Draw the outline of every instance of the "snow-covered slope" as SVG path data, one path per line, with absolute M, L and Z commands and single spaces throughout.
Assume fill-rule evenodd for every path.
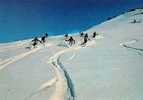
M 48 44 L 47 42 L 45 46 L 40 44 L 37 48 L 29 50 L 25 48 L 30 45 L 28 40 L 10 43 L 0 44 L 0 100 L 142 100 L 143 98 L 143 80 L 142 76 L 143 64 L 143 24 L 143 9 L 136 9 L 136 10 L 123 14 L 105 22 L 99 25 L 93 27 L 86 31 L 90 36 L 95 31 L 99 34 L 95 39 L 91 39 L 87 44 L 87 46 L 83 47 L 77 44 L 69 48 L 68 48 L 67 44 L 63 42 L 63 37 L 52 37 L 48 39 Z M 81 39 L 78 35 L 75 35 L 76 43 L 80 43 Z
M 88 30 L 85 32 L 92 33 L 95 31 L 103 36 L 104 38 L 100 40 L 94 40 L 96 41 L 96 45 L 94 47 L 90 47 L 83 49 L 76 53 L 76 57 L 70 62 L 64 62 L 64 64 L 68 70 L 68 71 L 72 76 L 73 82 L 74 80 L 76 94 L 77 96 L 77 100 L 139 100 L 143 99 L 143 94 L 142 96 L 143 90 L 143 80 L 142 76 L 143 64 L 143 44 L 142 46 L 143 40 L 143 9 L 138 9 L 134 11 L 126 13 L 113 19 L 103 23 Z M 138 23 L 131 23 L 134 19 L 134 17 L 137 21 L 141 21 Z

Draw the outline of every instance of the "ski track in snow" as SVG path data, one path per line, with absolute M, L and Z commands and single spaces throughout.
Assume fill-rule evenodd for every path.
M 122 43 L 120 43 L 121 46 L 126 45 L 133 44 L 137 42 L 136 38 L 135 40 L 134 38 L 133 40 Z
M 75 54 L 77 53 L 73 52 L 72 56 L 65 61 L 66 62 L 71 60 L 77 55 Z
M 46 89 L 51 87 L 56 84 L 57 80 L 56 76 L 55 78 L 51 79 L 51 80 L 44 83 L 34 92 L 29 95 L 29 96 L 24 99 L 25 100 L 29 100 L 34 96 L 42 91 L 46 90 Z
M 13 48 L 17 48 L 22 46 L 28 43 L 26 42 L 28 41 L 20 43 L 13 45 L 12 45 L 1 47 L 0 51 L 2 51 L 6 49 L 8 49 L 11 48 L 9 49 Z
M 63 100 L 65 92 L 64 93 L 63 88 L 65 91 L 65 88 L 63 87 L 66 87 L 62 85 L 66 83 L 64 82 L 65 80 L 63 76 L 61 76 L 61 72 L 64 72 L 60 69 L 58 69 L 55 63 L 56 62 L 53 62 L 54 57 L 50 57 L 50 58 L 47 63 L 50 64 L 48 63 L 52 63 L 53 66 L 54 64 L 53 70 L 54 68 L 55 75 L 56 77 L 52 79 L 51 80 L 44 83 L 34 92 L 30 94 L 32 95 L 30 95 L 23 100 L 28 100 L 40 92 L 45 90 L 46 89 L 51 87 L 55 85 L 56 84 L 57 85 L 56 92 L 57 92 L 61 90 L 61 94 L 58 94 L 55 93 L 55 96 L 53 97 L 51 97 L 51 100 L 59 100 L 54 98 L 58 98 L 56 96 L 58 95 L 58 97 L 63 98 L 60 100 Z M 72 57 L 69 58 L 71 59 L 75 56 L 75 52 Z M 54 59 L 58 59 L 57 60 L 57 62 L 59 57 L 57 58 L 57 57 Z M 59 96 L 61 95 L 62 97 Z M 64 53 L 63 51 L 62 53 Z
M 41 45 L 40 47 L 34 48 L 34 49 L 24 53 L 22 53 L 13 57 L 11 57 L 7 59 L 0 62 L 0 70 L 4 69 L 4 68 L 10 64 L 11 64 L 25 57 L 30 55 L 31 54 L 36 52 L 42 48 Z M 46 46 L 50 47 L 52 45 L 50 44 L 46 45 Z
M 68 91 L 72 92 L 70 93 L 70 97 L 68 97 L 68 100 L 75 100 L 73 96 L 74 96 L 73 90 L 70 88 L 74 88 L 73 87 L 68 87 L 69 85 L 71 86 L 72 83 L 70 83 L 71 81 L 71 79 L 66 79 L 71 77 L 69 75 L 63 67 L 61 62 L 59 60 L 62 54 L 63 56 L 63 54 L 74 50 L 78 50 L 83 47 L 79 46 L 73 46 L 69 48 L 67 48 L 56 53 L 56 54 L 49 58 L 48 62 L 46 63 L 50 63 L 54 66 L 53 67 L 55 74 L 56 77 L 55 77 L 49 81 L 44 83 L 34 92 L 29 96 L 24 99 L 24 100 L 28 100 L 38 93 L 48 88 L 53 86 L 54 84 L 56 87 L 54 94 L 50 97 L 50 99 L 48 100 L 64 100 L 66 92 L 67 94 L 68 92 Z M 0 62 L 0 70 L 1 70 L 5 68 L 9 65 L 29 55 L 36 52 L 41 49 L 41 47 L 37 47 L 39 48 L 36 48 L 28 52 L 23 53 L 7 59 L 3 61 Z M 96 42 L 90 41 L 87 43 L 87 47 L 92 45 Z M 73 56 L 68 59 L 68 60 L 72 60 L 75 55 L 75 54 L 74 52 Z M 47 46 L 51 46 L 50 44 Z M 67 90 L 68 88 L 69 90 Z
M 68 93 L 66 89 L 70 89 L 69 91 L 71 91 L 69 92 L 73 91 L 73 90 L 69 88 L 73 88 L 68 86 L 72 83 L 68 83 L 72 80 L 70 79 L 66 79 L 69 78 L 69 77 L 66 71 L 61 64 L 61 62 L 59 60 L 62 54 L 63 56 L 63 54 L 74 50 L 78 50 L 83 47 L 79 46 L 75 46 L 68 48 L 58 52 L 53 56 L 51 57 L 50 58 L 48 62 L 48 63 L 51 62 L 55 71 L 58 82 L 57 80 L 56 84 L 56 88 L 55 93 L 51 96 L 49 100 L 64 100 L 65 94 L 66 93 Z M 67 98 L 70 100 L 76 100 L 73 98 L 75 98 L 73 93 L 70 93 L 70 96 L 72 96 Z M 94 44 L 96 42 L 90 41 L 90 43 L 87 43 L 87 46 L 90 46 Z
M 39 91 L 43 90 L 52 86 L 57 82 L 57 78 L 56 77 L 47 82 L 41 85 L 37 91 Z
M 23 58 L 31 54 L 36 52 L 42 48 L 36 48 L 32 50 L 31 51 L 20 54 L 13 57 L 12 57 L 0 62 L 0 66 L 1 64 L 0 69 L 1 70 L 5 68 L 5 67 Z
M 143 51 L 143 49 L 137 48 L 130 46 L 128 45 L 136 43 L 137 41 L 138 40 L 134 39 L 133 40 L 122 43 L 120 45 L 128 49 L 133 50 L 133 52 L 137 53 L 138 55 L 143 56 L 143 54 L 141 53 Z M 142 51 L 140 52 L 138 51 Z
M 135 53 L 136 53 L 141 56 L 143 56 L 142 51 L 143 53 L 143 49 L 132 47 L 127 45 L 123 45 L 123 47 L 124 47 L 131 50 Z
M 67 84 L 65 83 L 67 83 L 65 78 L 63 70 L 59 64 L 58 61 L 60 56 L 65 53 L 70 51 L 79 49 L 82 47 L 70 47 L 72 48 L 68 48 L 61 51 L 57 53 L 53 56 L 50 58 L 50 60 L 56 73 L 56 76 L 58 80 L 56 84 L 56 88 L 55 92 L 51 98 L 48 100 L 64 100 L 65 95 L 66 91 L 67 93 L 66 88 L 68 88 Z
M 11 60 L 11 58 L 7 58 L 9 59 L 2 60 L 0 61 L 0 65 L 4 64 Z

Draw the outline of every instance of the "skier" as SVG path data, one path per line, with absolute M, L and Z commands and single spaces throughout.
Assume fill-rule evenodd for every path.
M 92 38 L 95 38 L 97 35 L 96 31 L 95 33 L 94 31 Z
M 80 37 L 83 37 L 84 35 L 84 33 L 82 31 L 80 34 Z
M 71 46 L 76 43 L 75 42 L 75 41 L 72 36 L 71 36 L 68 41 L 69 41 L 69 45 Z
M 41 44 L 41 42 L 36 36 L 32 41 L 32 46 L 35 48 L 39 41 Z
M 87 32 L 84 37 L 84 42 L 80 45 L 85 45 L 89 39 Z
M 41 37 L 41 43 L 45 43 L 46 41 L 46 37 L 47 39 L 48 35 L 46 32 L 45 35 Z
M 90 40 L 88 34 L 86 33 L 84 37 L 85 38 L 88 40 Z
M 45 43 L 46 41 L 46 36 L 42 36 L 41 39 L 41 43 Z
M 49 36 L 48 33 L 45 33 L 45 37 L 47 38 Z
M 70 40 L 67 38 L 69 38 L 68 34 L 65 34 L 64 39 L 66 41 Z

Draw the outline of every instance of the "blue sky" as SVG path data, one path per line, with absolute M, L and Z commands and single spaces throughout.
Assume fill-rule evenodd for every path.
M 44 32 L 47 32 L 52 35 L 59 34 L 81 31 L 85 30 L 92 26 L 100 23 L 104 21 L 109 17 L 116 15 L 118 15 L 123 12 L 127 11 L 127 10 L 132 8 L 143 7 L 143 0 L 0 0 L 0 42 L 5 42 L 23 39 L 30 38 L 34 36 L 39 35 Z

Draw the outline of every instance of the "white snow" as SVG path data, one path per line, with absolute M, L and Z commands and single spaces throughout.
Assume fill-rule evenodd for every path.
M 142 79 L 143 73 L 142 74 L 143 66 L 143 27 L 143 9 L 136 9 L 135 11 L 129 12 L 116 17 L 101 24 L 93 27 L 86 31 L 91 37 L 92 33 L 96 31 L 99 35 L 95 39 L 91 39 L 85 47 L 79 46 L 82 41 L 79 36 L 74 34 L 75 39 L 77 44 L 71 47 L 69 47 L 67 43 L 63 42 L 63 37 L 61 36 L 49 37 L 46 45 L 40 45 L 36 48 L 30 50 L 25 48 L 30 45 L 30 40 L 27 40 L 9 43 L 0 44 L 0 100 L 142 100 L 143 98 L 143 77 Z M 132 23 L 135 18 L 138 23 Z

